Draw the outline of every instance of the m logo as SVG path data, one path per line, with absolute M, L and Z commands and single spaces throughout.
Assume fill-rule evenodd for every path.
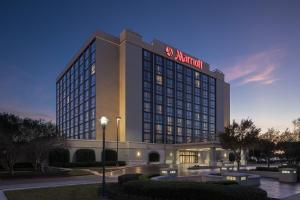
M 165 50 L 165 51 L 167 55 L 167 56 L 172 57 L 174 52 L 173 53 L 173 49 L 172 48 L 167 46 Z

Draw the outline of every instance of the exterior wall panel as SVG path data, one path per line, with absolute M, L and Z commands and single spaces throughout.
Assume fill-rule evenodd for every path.
M 96 139 L 102 140 L 102 131 L 100 127 L 99 120 L 101 116 L 106 116 L 110 120 L 107 127 L 106 132 L 106 140 L 116 140 L 116 118 L 119 114 L 119 59 L 119 46 L 113 43 L 108 42 L 104 40 L 97 39 L 96 42 Z

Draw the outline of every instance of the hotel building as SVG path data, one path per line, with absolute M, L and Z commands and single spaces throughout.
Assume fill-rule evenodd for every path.
M 220 148 L 218 140 L 218 133 L 224 131 L 224 127 L 228 125 L 230 120 L 230 85 L 224 81 L 224 74 L 218 70 L 211 71 L 209 64 L 159 40 L 154 40 L 150 43 L 145 42 L 139 34 L 129 30 L 125 30 L 117 37 L 101 32 L 93 34 L 69 63 L 57 78 L 56 85 L 56 119 L 58 131 L 69 139 L 71 156 L 78 149 L 86 148 L 95 150 L 97 160 L 101 159 L 102 130 L 98 121 L 101 116 L 107 116 L 110 121 L 106 129 L 107 148 L 116 149 L 117 133 L 119 137 L 119 160 L 124 160 L 131 164 L 143 164 L 148 163 L 149 154 L 155 152 L 160 155 L 159 163 L 196 163 L 206 165 L 215 165 L 218 160 L 226 160 L 228 156 L 226 151 Z M 118 125 L 116 117 L 121 117 Z

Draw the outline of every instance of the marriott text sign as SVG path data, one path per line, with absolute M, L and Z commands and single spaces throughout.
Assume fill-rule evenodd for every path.
M 196 59 L 185 54 L 179 50 L 176 50 L 175 60 L 179 61 L 183 63 L 189 64 L 195 67 L 195 68 L 202 69 L 203 63 L 203 61 L 198 59 Z M 174 52 L 173 48 L 167 46 L 165 49 L 166 55 L 169 57 L 173 57 L 174 53 Z

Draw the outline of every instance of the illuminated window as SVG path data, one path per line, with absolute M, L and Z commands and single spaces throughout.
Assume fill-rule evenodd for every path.
M 195 87 L 200 88 L 200 81 L 199 80 L 195 80 Z
M 177 135 L 182 135 L 182 128 L 181 127 L 177 127 Z
M 167 126 L 167 133 L 168 135 L 172 135 L 173 133 L 173 127 L 171 126 Z
M 91 75 L 95 74 L 95 64 L 93 64 L 91 68 Z
M 163 83 L 163 79 L 161 75 L 156 75 L 156 83 L 160 85 L 164 84 Z
M 156 105 L 156 113 L 161 114 L 162 114 L 162 105 Z

